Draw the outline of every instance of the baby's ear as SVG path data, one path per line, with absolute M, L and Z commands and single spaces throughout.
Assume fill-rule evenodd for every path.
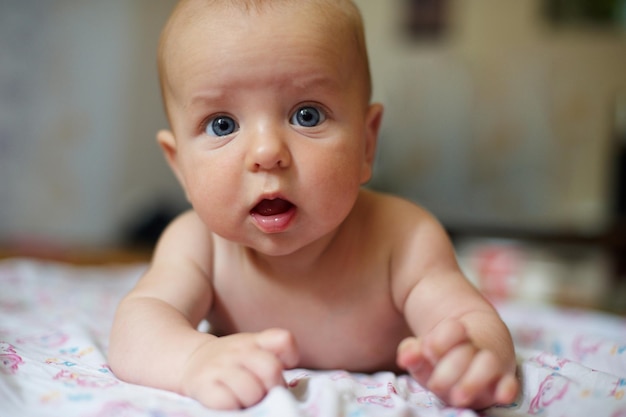
M 180 170 L 177 149 L 177 145 L 175 137 L 172 131 L 163 129 L 158 131 L 156 137 L 157 141 L 160 146 L 169 165 L 182 187 L 186 192 L 184 179 Z
M 364 167 L 362 175 L 362 183 L 367 182 L 371 178 L 377 145 L 378 136 L 382 120 L 384 110 L 382 104 L 374 103 L 369 106 L 366 116 L 365 123 L 365 156 Z

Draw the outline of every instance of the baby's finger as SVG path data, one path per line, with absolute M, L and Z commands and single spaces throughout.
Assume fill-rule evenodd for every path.
M 445 400 L 452 387 L 461 379 L 470 366 L 473 358 L 476 353 L 476 348 L 472 345 L 467 343 L 455 347 L 446 354 L 437 364 L 429 381 L 427 388 L 443 398 Z
M 423 355 L 422 343 L 421 340 L 415 337 L 408 337 L 399 344 L 397 350 L 397 362 L 398 366 L 404 369 L 409 369 L 421 363 L 425 359 Z
M 449 351 L 455 347 L 469 340 L 466 330 L 461 322 L 454 320 L 446 320 L 437 325 L 424 339 L 424 353 L 432 363 L 435 363 Z
M 213 382 L 205 386 L 197 393 L 192 396 L 207 408 L 218 410 L 233 410 L 240 409 L 241 405 L 234 393 L 230 388 L 218 381 L 213 381 Z
M 246 358 L 242 364 L 259 382 L 265 389 L 266 393 L 273 388 L 277 386 L 287 386 L 283 376 L 283 364 L 273 353 L 263 350 L 258 350 L 252 355 Z
M 482 350 L 475 355 L 471 363 L 464 374 L 451 391 L 450 400 L 456 406 L 467 406 L 475 403 L 480 396 L 481 402 L 486 402 L 485 406 L 491 405 L 495 400 L 495 385 L 498 379 L 502 374 L 501 364 L 495 354 L 490 351 Z
M 510 373 L 503 376 L 499 382 L 496 388 L 495 395 L 495 399 L 498 404 L 510 404 L 515 401 L 520 389 L 519 382 L 516 377 L 514 373 Z
M 235 400 L 237 405 L 235 409 L 247 408 L 256 404 L 265 397 L 267 391 L 264 384 L 256 375 L 245 368 L 241 367 L 229 368 L 228 374 L 223 376 L 223 378 L 219 381 L 223 387 L 232 393 L 231 395 Z
M 419 338 L 409 337 L 402 341 L 398 347 L 397 352 L 397 357 L 396 362 L 399 367 L 408 371 L 410 375 L 422 385 L 426 385 L 427 381 L 429 380 L 433 370 L 433 366 L 426 358 L 423 354 L 422 343 Z
M 259 347 L 272 353 L 282 362 L 284 368 L 289 369 L 295 367 L 299 360 L 299 353 L 295 339 L 289 331 L 282 329 L 269 329 L 262 332 L 257 335 L 256 342 Z

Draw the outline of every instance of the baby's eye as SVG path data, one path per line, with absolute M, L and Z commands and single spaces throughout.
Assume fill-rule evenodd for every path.
M 205 133 L 211 136 L 225 136 L 237 131 L 239 127 L 236 121 L 232 118 L 228 116 L 219 116 L 210 120 L 207 124 L 205 131 Z
M 292 124 L 301 126 L 306 127 L 313 127 L 318 125 L 324 121 L 326 117 L 325 117 L 324 113 L 317 108 L 312 106 L 305 106 L 297 109 L 295 113 L 292 116 L 290 122 Z

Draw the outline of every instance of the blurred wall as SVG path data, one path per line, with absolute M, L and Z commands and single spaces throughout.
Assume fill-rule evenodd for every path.
M 450 0 L 442 37 L 435 40 L 408 38 L 402 29 L 404 0 L 356 0 L 365 17 L 375 85 L 375 98 L 387 105 L 373 187 L 397 192 L 422 203 L 451 226 L 486 225 L 573 230 L 587 233 L 603 229 L 609 215 L 613 101 L 617 92 L 626 90 L 626 38 L 623 30 L 553 29 L 541 17 L 538 0 Z M 121 240 L 127 224 L 166 200 L 182 205 L 185 201 L 154 140 L 155 132 L 166 125 L 160 101 L 154 58 L 159 31 L 175 0 L 50 0 L 44 1 L 0 0 L 0 243 L 50 241 L 66 244 L 114 244 Z
M 402 194 L 425 205 L 447 224 L 457 228 L 497 227 L 587 234 L 601 232 L 611 220 L 615 101 L 619 92 L 626 92 L 626 29 L 572 26 L 552 27 L 541 14 L 541 0 L 449 0 L 442 35 L 433 39 L 426 37 L 408 37 L 402 27 L 406 19 L 406 0 L 378 1 L 358 0 L 366 21 L 375 85 L 375 98 L 386 104 L 386 114 L 379 146 L 379 157 L 374 186 Z
M 85 1 L 81 0 L 53 0 L 41 2 L 14 0 L 0 0 L 0 243 L 50 241 L 66 244 L 109 244 L 117 241 L 128 218 L 165 194 L 177 196 L 177 187 L 154 141 L 156 130 L 166 126 L 160 101 L 156 74 L 155 53 L 159 31 L 175 1 L 132 0 Z

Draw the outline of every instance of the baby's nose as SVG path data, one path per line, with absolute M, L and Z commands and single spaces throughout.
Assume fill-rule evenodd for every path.
M 291 155 L 288 147 L 283 137 L 277 128 L 269 130 L 264 130 L 259 132 L 252 138 L 250 148 L 247 155 L 246 162 L 247 168 L 252 171 L 267 170 L 278 168 L 287 168 L 291 163 Z

